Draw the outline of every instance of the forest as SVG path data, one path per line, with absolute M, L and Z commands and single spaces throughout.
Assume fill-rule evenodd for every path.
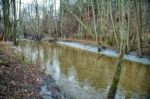
M 31 92 L 25 91 L 25 96 L 18 95 L 18 90 L 14 96 L 15 98 L 26 97 L 34 98 L 55 99 L 124 99 L 123 96 L 117 96 L 118 92 L 122 94 L 119 88 L 124 88 L 125 94 L 125 98 L 129 99 L 135 97 L 135 99 L 139 99 L 145 94 L 143 99 L 147 99 L 150 98 L 150 81 L 144 79 L 149 79 L 150 73 L 150 24 L 150 0 L 0 0 L 0 71 L 0 79 L 6 83 L 0 82 L 0 97 L 11 99 L 7 93 L 13 96 L 12 90 L 3 90 L 2 85 L 5 86 L 9 85 L 10 80 L 13 80 L 13 71 L 10 75 L 10 79 L 6 79 L 8 69 L 2 67 L 11 67 L 11 71 L 14 66 L 23 68 L 19 66 L 30 64 L 31 66 L 23 67 L 25 72 L 22 76 L 26 74 L 31 75 L 36 75 L 34 79 L 41 79 L 43 80 L 33 81 L 34 77 L 27 76 L 24 83 L 29 83 L 31 78 L 33 82 L 30 86 L 34 87 Z M 66 88 L 64 84 L 57 83 L 59 82 L 68 81 L 69 77 L 66 81 L 65 71 L 71 72 L 72 75 L 77 76 L 76 79 L 80 84 L 81 89 L 85 95 L 85 97 L 74 91 L 71 93 L 69 85 Z M 128 92 L 125 86 L 129 86 L 128 82 L 123 85 L 120 84 L 125 80 L 122 78 L 127 78 L 126 72 L 129 72 L 134 75 L 137 73 L 137 78 L 133 76 L 133 79 L 128 81 L 130 82 L 134 79 L 138 79 L 137 82 L 144 81 L 145 86 L 138 83 L 137 86 L 143 86 L 143 91 L 135 93 L 130 87 Z M 40 86 L 41 89 L 46 87 L 44 85 L 47 79 L 48 79 L 52 92 L 51 98 L 43 95 L 39 96 L 40 95 L 36 90 L 35 86 Z M 95 81 L 88 78 L 88 75 L 85 70 L 89 70 L 90 66 L 93 72 L 97 68 L 102 70 L 107 67 L 107 73 L 111 67 L 112 69 L 112 74 L 102 73 L 102 72 L 95 74 L 90 74 L 89 77 L 95 77 Z M 108 79 L 103 83 L 107 84 L 108 90 L 101 93 L 101 88 L 96 85 L 99 82 L 97 77 L 109 75 Z M 95 89 L 88 89 L 92 92 L 88 95 L 81 83 L 87 83 L 89 80 L 90 86 L 93 85 Z M 60 72 L 62 72 L 58 82 L 55 76 L 55 74 Z M 65 68 L 73 68 L 68 66 L 77 64 L 72 71 Z M 61 70 L 66 69 L 66 70 L 57 72 L 57 66 L 59 64 Z M 9 89 L 17 90 L 20 83 L 13 89 L 11 84 Z M 80 70 L 80 68 L 86 64 L 87 68 Z M 136 72 L 132 72 L 128 69 L 137 67 L 132 71 L 138 71 Z M 50 79 L 53 79 L 55 82 L 53 87 Z M 140 64 L 143 69 L 143 73 L 140 73 Z M 108 61 L 108 64 L 102 62 L 98 63 L 102 60 Z M 32 73 L 26 71 L 30 70 L 33 67 Z M 40 71 L 45 72 L 41 77 Z M 48 71 L 49 76 L 45 75 L 46 71 Z M 78 47 L 81 51 L 74 50 Z M 40 66 L 36 68 L 32 65 L 37 65 Z M 87 76 L 83 81 L 83 77 L 83 75 Z M 109 66 L 111 62 L 113 63 L 112 67 Z M 106 86 L 102 86 L 105 90 L 107 89 Z M 149 89 L 144 89 L 146 85 Z M 9 60 L 10 57 L 15 60 Z M 15 53 L 14 50 L 20 51 Z M 78 60 L 81 56 L 83 59 Z M 92 67 L 93 63 L 96 68 Z M 20 75 L 19 71 L 16 75 Z M 112 58 L 105 58 L 106 56 Z M 66 53 L 67 49 L 69 53 Z M 24 60 L 28 60 L 28 63 Z M 125 67 L 129 65 L 129 68 Z M 83 74 L 78 77 L 79 74 Z M 100 94 L 95 94 L 99 92 Z M 143 74 L 143 76 L 139 76 Z M 85 52 L 90 51 L 92 52 Z

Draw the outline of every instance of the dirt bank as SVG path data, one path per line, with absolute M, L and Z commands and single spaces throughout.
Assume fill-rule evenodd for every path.
M 40 70 L 40 66 L 35 65 L 31 64 L 28 62 L 23 61 L 23 57 L 20 52 L 18 52 L 14 49 L 11 48 L 8 44 L 0 42 L 0 99 L 38 99 L 45 98 L 40 94 L 41 88 L 43 85 L 44 87 L 45 81 L 49 80 L 53 82 L 50 82 L 53 86 L 51 90 L 51 95 L 52 99 L 61 99 L 60 92 L 60 91 L 55 82 L 51 76 L 47 76 L 43 74 L 42 73 Z M 54 93 L 58 92 L 57 93 L 57 94 Z

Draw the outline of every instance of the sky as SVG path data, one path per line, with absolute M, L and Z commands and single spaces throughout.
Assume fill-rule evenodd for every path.
M 21 0 L 22 4 L 28 4 L 29 2 L 29 4 L 33 1 L 35 0 Z M 60 0 L 56 0 L 56 6 L 57 11 L 58 10 L 60 5 Z M 36 0 L 38 1 L 38 4 L 42 4 L 43 2 L 43 0 Z M 55 1 L 55 0 L 50 0 L 51 1 Z M 45 2 L 46 0 L 44 0 Z M 49 1 L 49 0 L 47 0 L 48 1 Z
M 21 0 L 21 2 L 25 4 L 30 3 L 31 3 L 32 0 Z

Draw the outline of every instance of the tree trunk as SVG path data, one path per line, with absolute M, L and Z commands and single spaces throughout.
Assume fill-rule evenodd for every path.
M 17 25 L 16 18 L 16 3 L 15 5 L 16 1 L 14 0 L 13 1 L 13 11 L 14 19 L 13 32 L 13 41 L 15 45 L 17 45 L 16 36 L 16 31 L 17 33 L 16 29 Z
M 130 25 L 131 13 L 131 0 L 129 0 L 129 5 L 128 18 L 128 28 L 127 41 L 127 52 L 130 52 Z
M 96 22 L 95 9 L 93 2 L 93 0 L 91 0 L 91 3 L 93 16 L 94 29 L 95 38 L 96 42 L 98 42 L 97 37 L 97 27 Z
M 138 47 L 138 53 L 139 57 L 142 57 L 142 52 L 143 54 L 142 47 L 142 20 L 141 7 L 141 0 L 135 0 L 136 4 L 136 12 L 137 16 L 136 14 L 137 18 L 137 33 Z
M 116 30 L 115 31 L 115 26 L 112 13 L 112 0 L 109 1 L 110 7 L 110 15 L 113 27 L 113 30 L 116 42 L 118 49 L 119 47 L 119 42 Z
M 121 9 L 120 9 L 122 13 L 121 14 L 121 20 L 120 35 L 120 42 L 121 40 L 120 45 L 120 52 L 117 64 L 117 66 L 115 74 L 113 78 L 113 79 L 108 95 L 108 99 L 114 99 L 116 94 L 117 89 L 120 78 L 121 71 L 122 67 L 123 57 L 125 52 L 126 46 L 126 39 L 128 31 L 127 30 L 127 25 L 126 14 L 125 10 L 126 12 L 125 6 L 126 8 L 127 1 L 123 0 L 121 0 L 120 5 L 121 5 Z
M 9 33 L 9 11 L 10 13 L 9 6 L 10 8 L 9 0 L 2 0 L 2 3 L 3 15 L 4 29 L 4 34 L 3 35 L 5 36 L 2 36 L 6 38 L 6 35 L 8 39 Z

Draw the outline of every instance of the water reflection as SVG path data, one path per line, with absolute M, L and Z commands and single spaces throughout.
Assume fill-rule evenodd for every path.
M 40 65 L 42 70 L 47 74 L 51 74 L 61 88 L 64 95 L 67 99 L 105 99 L 107 96 L 116 67 L 117 59 L 103 56 L 104 55 L 99 55 L 86 51 L 85 51 L 78 49 L 60 45 L 54 45 L 47 42 L 41 42 L 25 41 L 21 41 L 19 47 L 22 51 L 22 53 L 34 63 Z M 121 72 L 119 85 L 117 90 L 116 99 L 123 99 L 127 98 L 128 99 L 136 97 L 136 98 L 141 97 L 141 95 L 150 93 L 150 66 L 143 65 L 125 61 L 123 64 L 122 72 Z

